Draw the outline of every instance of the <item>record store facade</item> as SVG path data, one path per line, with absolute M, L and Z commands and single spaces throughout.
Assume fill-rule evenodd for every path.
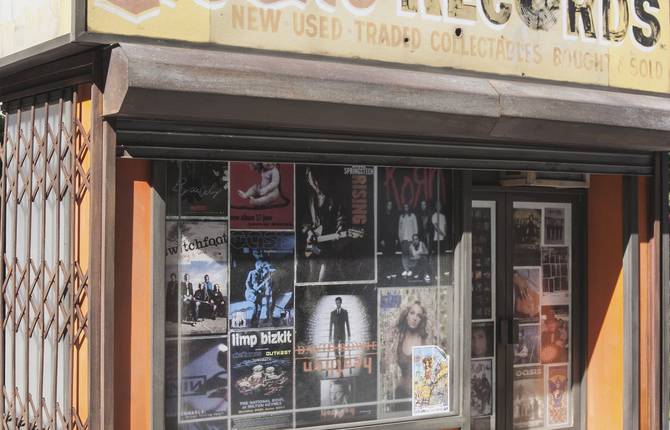
M 670 405 L 668 206 L 670 108 L 670 4 L 654 0 L 536 1 L 478 0 L 47 0 L 0 3 L 0 99 L 4 120 L 2 156 L 0 394 L 3 429 L 382 429 L 668 429 Z

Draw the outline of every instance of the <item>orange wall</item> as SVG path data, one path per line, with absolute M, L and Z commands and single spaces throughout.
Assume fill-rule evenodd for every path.
M 118 160 L 117 165 L 116 206 L 115 301 L 115 428 L 127 430 L 143 430 L 151 428 L 152 320 L 151 229 L 151 211 L 150 162 L 137 160 Z
M 622 429 L 623 419 L 623 297 L 622 264 L 623 249 L 622 236 L 622 178 L 618 176 L 592 176 L 588 197 L 588 283 L 587 300 L 588 304 L 587 373 L 587 425 L 589 429 L 602 429 L 613 430 Z

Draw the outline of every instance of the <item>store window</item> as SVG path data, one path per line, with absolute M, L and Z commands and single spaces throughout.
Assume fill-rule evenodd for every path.
M 450 170 L 426 168 L 245 162 L 179 162 L 169 162 L 164 170 L 165 226 L 165 421 L 167 429 L 273 429 L 305 427 L 417 421 L 461 416 L 462 369 L 470 360 L 463 360 L 462 301 L 457 262 L 460 228 L 456 221 L 455 174 Z

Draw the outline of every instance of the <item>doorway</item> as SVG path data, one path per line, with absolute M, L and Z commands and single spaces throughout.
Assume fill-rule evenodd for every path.
M 472 213 L 472 336 L 471 399 L 472 430 L 495 429 L 571 429 L 579 427 L 579 393 L 581 369 L 581 295 L 583 291 L 583 266 L 584 235 L 583 192 L 510 190 L 494 190 L 473 192 Z

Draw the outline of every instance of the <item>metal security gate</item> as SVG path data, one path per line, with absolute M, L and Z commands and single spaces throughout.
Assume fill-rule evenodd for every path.
M 0 270 L 2 277 L 0 346 L 2 350 L 0 366 L 2 422 L 2 429 L 89 429 L 89 326 L 91 249 L 90 244 L 91 174 L 91 139 L 87 101 L 76 90 L 66 89 L 4 105 L 6 124 L 0 155 L 2 162 L 2 207 L 1 215 L 2 256 Z

